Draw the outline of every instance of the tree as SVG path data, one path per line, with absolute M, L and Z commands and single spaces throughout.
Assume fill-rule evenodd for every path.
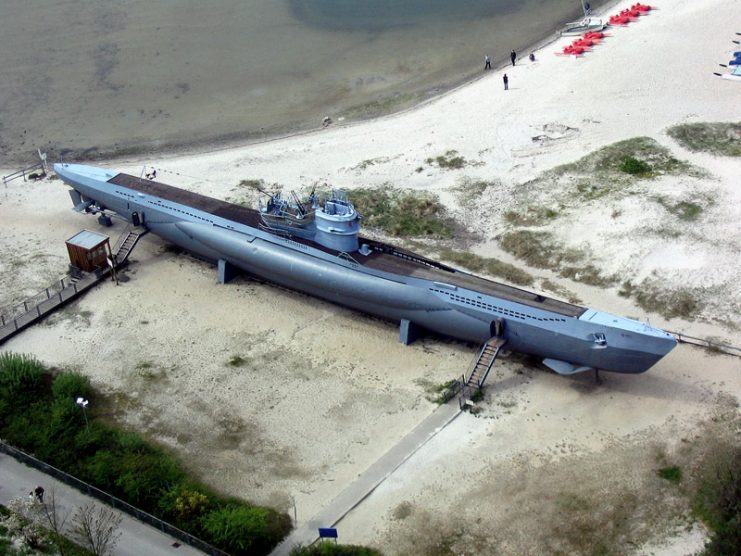
M 60 513 L 57 508 L 56 499 L 56 490 L 52 486 L 46 494 L 45 502 L 39 505 L 41 509 L 39 515 L 39 521 L 54 534 L 59 552 L 60 556 L 65 556 L 67 549 L 64 543 L 58 542 L 59 538 L 64 536 L 64 527 L 70 512 Z
M 105 556 L 111 553 L 119 539 L 121 534 L 118 529 L 122 519 L 120 514 L 110 508 L 94 504 L 86 504 L 78 509 L 73 518 L 73 527 L 72 534 L 76 540 L 96 556 Z

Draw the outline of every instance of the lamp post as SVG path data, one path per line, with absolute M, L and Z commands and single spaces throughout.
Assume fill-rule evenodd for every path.
M 90 402 L 82 397 L 77 397 L 76 402 L 74 403 L 82 408 L 83 414 L 85 420 L 87 433 L 89 434 L 89 423 L 86 414 L 86 407 L 87 407 L 89 403 Z

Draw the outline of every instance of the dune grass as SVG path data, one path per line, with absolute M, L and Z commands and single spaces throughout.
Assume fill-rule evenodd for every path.
M 694 123 L 677 125 L 668 129 L 667 133 L 685 148 L 695 152 L 704 152 L 719 155 L 736 157 L 741 156 L 741 122 L 737 123 Z

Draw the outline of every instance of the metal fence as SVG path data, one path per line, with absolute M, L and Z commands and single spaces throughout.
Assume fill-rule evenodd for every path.
M 22 463 L 37 469 L 74 488 L 112 507 L 128 514 L 136 519 L 149 525 L 211 556 L 230 556 L 229 554 L 158 518 L 135 507 L 99 489 L 56 468 L 26 453 L 0 441 L 0 452 L 4 452 Z

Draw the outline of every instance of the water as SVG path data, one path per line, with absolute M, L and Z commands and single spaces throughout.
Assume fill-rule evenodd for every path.
M 245 141 L 294 130 L 320 127 L 323 116 L 351 119 L 367 117 L 403 108 L 480 73 L 487 53 L 495 60 L 506 60 L 511 48 L 522 49 L 580 14 L 580 6 L 573 0 L 308 0 L 221 0 L 216 3 L 188 0 L 4 0 L 0 9 L 0 164 L 30 161 L 37 146 L 49 151 L 51 158 L 65 152 L 68 159 L 154 151 L 218 141 Z

